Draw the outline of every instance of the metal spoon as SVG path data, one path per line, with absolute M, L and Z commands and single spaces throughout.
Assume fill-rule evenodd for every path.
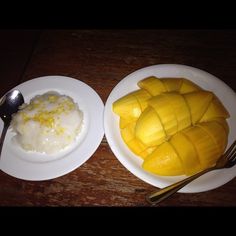
M 20 91 L 16 90 L 12 90 L 5 94 L 0 100 L 0 116 L 4 123 L 4 125 L 1 136 L 0 143 L 0 155 L 1 157 L 1 153 L 3 144 L 7 130 L 10 125 L 12 118 L 12 114 L 16 113 L 18 111 L 20 104 L 21 106 L 24 102 L 24 100 L 23 96 Z

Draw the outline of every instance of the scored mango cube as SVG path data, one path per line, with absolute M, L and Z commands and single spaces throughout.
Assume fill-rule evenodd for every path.
M 223 105 L 220 101 L 216 96 L 214 96 L 211 103 L 209 105 L 206 111 L 203 116 L 200 120 L 200 122 L 203 122 L 210 121 L 215 118 L 222 118 L 226 119 L 229 118 L 229 114 L 225 107 Z
M 163 94 L 157 96 L 155 96 L 148 101 L 149 106 L 153 108 L 156 112 L 158 116 L 159 117 L 167 136 L 170 136 L 174 134 L 178 131 L 178 123 L 174 111 L 173 113 L 173 108 L 168 98 Z
M 137 92 L 135 91 L 117 100 L 113 103 L 113 108 L 112 106 L 114 113 L 125 119 L 128 119 L 133 120 L 138 118 L 141 114 L 142 110 L 140 104 L 137 99 L 135 95 L 133 95 Z
M 184 94 L 184 98 L 189 108 L 191 115 L 192 125 L 196 124 L 203 116 L 207 109 L 213 97 L 213 95 L 211 92 L 207 91 L 197 91 L 195 92 Z
M 203 169 L 201 167 L 199 158 L 194 146 L 190 140 L 181 132 L 178 132 L 178 133 L 171 137 L 170 142 L 172 144 L 178 155 L 182 161 L 184 170 L 186 175 L 191 175 L 196 173 Z
M 138 82 L 138 86 L 143 89 L 144 89 L 148 92 L 153 96 L 155 96 L 167 91 L 164 85 L 161 80 L 160 80 L 156 77 L 153 76 L 146 78 Z
M 165 78 L 161 79 L 161 80 L 164 85 L 166 89 L 166 91 L 170 92 L 174 92 L 174 91 L 178 92 L 180 90 L 183 80 L 182 78 Z
M 182 175 L 185 173 L 183 167 L 182 163 L 176 152 L 172 146 L 169 142 L 165 142 L 155 149 L 149 156 L 145 158 L 143 163 L 142 166 L 146 171 L 159 175 L 169 176 Z
M 164 130 L 163 126 L 160 120 L 160 119 L 154 109 L 150 107 L 147 107 L 137 121 L 135 128 L 135 136 L 143 143 L 149 146 L 155 146 L 160 144 L 166 140 L 166 134 Z
M 182 80 L 181 88 L 180 86 L 179 93 L 182 94 L 190 93 L 192 92 L 202 90 L 200 87 L 193 82 L 184 78 Z

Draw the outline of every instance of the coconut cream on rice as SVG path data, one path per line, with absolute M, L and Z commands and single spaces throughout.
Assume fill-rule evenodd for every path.
M 81 130 L 83 119 L 83 113 L 71 97 L 51 91 L 41 95 L 38 95 L 31 99 L 30 104 L 23 104 L 17 113 L 13 115 L 11 126 L 16 133 L 16 140 L 23 149 L 27 151 L 31 151 L 48 154 L 55 154 L 68 147 L 74 143 Z

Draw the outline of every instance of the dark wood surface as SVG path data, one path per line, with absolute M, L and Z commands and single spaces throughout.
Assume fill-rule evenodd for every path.
M 1 85 L 0 90 L 1 96 L 8 90 L 19 83 L 37 77 L 47 75 L 65 75 L 83 81 L 97 91 L 104 103 L 115 85 L 127 75 L 136 70 L 147 66 L 166 63 L 185 64 L 205 70 L 221 79 L 236 91 L 235 77 L 236 73 L 236 31 L 231 30 L 23 30 L 1 30 L 0 35 L 0 67 Z M 0 171 L 0 206 L 150 206 L 145 200 L 145 196 L 156 188 L 142 181 L 126 170 L 116 158 L 109 147 L 104 137 L 102 142 L 97 150 L 91 158 L 79 168 L 61 177 L 46 181 L 26 181 L 14 178 Z M 236 206 L 236 178 L 226 184 L 216 189 L 201 193 L 188 194 L 178 193 L 160 204 L 158 206 Z

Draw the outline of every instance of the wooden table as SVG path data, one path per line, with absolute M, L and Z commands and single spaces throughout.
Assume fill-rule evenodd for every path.
M 0 76 L 1 80 L 0 95 L 2 96 L 5 92 L 19 83 L 36 77 L 48 75 L 62 75 L 79 79 L 95 89 L 105 103 L 111 91 L 120 80 L 133 71 L 151 65 L 166 63 L 186 64 L 205 70 L 221 79 L 236 91 L 235 77 L 236 73 L 236 31 L 224 30 L 1 30 L 0 35 Z M 104 137 L 102 142 L 97 150 L 91 158 L 79 168 L 61 177 L 46 181 L 26 181 L 14 178 L 0 171 L 0 206 L 150 206 L 145 200 L 145 195 L 157 189 L 142 181 L 125 169 L 113 154 Z M 188 194 L 178 193 L 160 204 L 158 206 L 236 206 L 236 178 L 226 184 L 216 189 L 202 193 Z

